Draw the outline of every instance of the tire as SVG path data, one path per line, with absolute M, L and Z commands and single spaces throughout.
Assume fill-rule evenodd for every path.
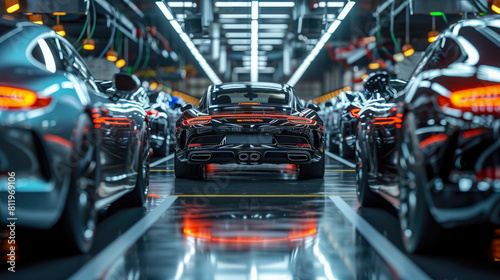
M 355 155 L 354 150 L 349 147 L 345 141 L 343 136 L 341 133 L 339 136 L 339 147 L 338 145 L 339 154 L 342 158 L 349 159 L 353 159 Z M 344 126 L 342 123 L 341 126 L 341 132 L 342 134 L 345 130 L 344 131 Z
M 203 167 L 204 165 L 193 164 L 189 164 L 186 162 L 181 162 L 178 158 L 176 153 L 174 157 L 175 159 L 175 174 L 176 178 L 197 179 L 203 179 Z
M 373 207 L 379 206 L 383 203 L 383 199 L 376 193 L 371 190 L 368 179 L 369 162 L 366 158 L 366 150 L 364 144 L 361 124 L 359 124 L 357 129 L 356 152 L 356 189 L 357 197 L 359 202 L 362 206 Z
M 439 224 L 435 221 L 430 212 L 425 195 L 425 189 L 428 182 L 428 175 L 425 169 L 425 161 L 418 146 L 416 136 L 412 133 L 415 129 L 415 125 L 410 115 L 406 115 L 402 125 L 402 132 L 400 142 L 398 146 L 400 164 L 398 166 L 400 177 L 399 183 L 400 197 L 400 209 L 399 214 L 401 233 L 403 243 L 407 251 L 413 253 L 437 252 L 445 242 L 444 235 L 444 231 Z M 405 156 L 401 153 L 405 145 L 410 154 Z M 410 156 L 415 159 L 409 160 Z M 404 160 L 405 165 L 401 164 Z
M 313 162 L 310 164 L 300 164 L 299 167 L 298 178 L 301 179 L 323 178 L 325 173 L 325 153 L 323 152 L 321 159 L 317 162 Z
M 97 134 L 93 127 L 90 117 L 86 114 L 81 114 L 78 119 L 74 130 L 73 141 L 73 150 L 71 158 L 68 162 L 77 164 L 72 168 L 69 188 L 64 210 L 58 227 L 62 228 L 64 235 L 68 242 L 68 246 L 66 248 L 70 254 L 79 253 L 86 253 L 90 251 L 94 240 L 97 221 L 97 212 L 95 207 L 96 195 L 96 190 L 100 180 L 100 169 L 99 144 Z
M 133 190 L 123 196 L 120 200 L 119 205 L 122 207 L 142 207 L 146 201 L 149 190 L 150 164 L 150 156 L 149 154 L 150 144 L 148 135 L 143 131 L 143 135 L 141 139 L 140 154 L 139 156 L 137 177 L 136 184 Z
M 445 229 L 438 224 L 430 212 L 426 197 L 426 188 L 432 187 L 426 169 L 425 156 L 421 153 L 416 136 L 413 133 L 415 130 L 414 118 L 412 114 L 408 114 L 403 121 L 402 126 L 402 132 L 398 139 L 398 173 L 399 171 L 400 207 L 399 216 L 402 240 L 406 250 L 412 253 L 433 253 L 457 251 L 457 253 L 480 254 L 486 255 L 493 235 L 493 227 L 490 225 L 473 225 L 464 227 L 449 229 Z M 404 154 L 403 151 L 409 151 L 409 154 Z M 455 244 L 461 244 L 459 248 Z M 412 160 L 409 159 L 413 156 Z

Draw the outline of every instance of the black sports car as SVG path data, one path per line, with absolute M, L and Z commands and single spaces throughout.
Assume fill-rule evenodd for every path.
M 329 135 L 329 150 L 332 152 L 339 152 L 340 156 L 346 158 L 354 158 L 355 138 L 356 134 L 355 133 L 356 126 L 359 118 L 359 112 L 366 101 L 365 92 L 351 91 L 344 92 L 341 92 L 337 97 L 332 100 L 332 109 L 329 115 L 329 126 L 326 128 Z
M 175 122 L 178 118 L 179 114 L 175 109 L 171 108 L 169 104 L 172 98 L 169 94 L 162 91 L 158 92 L 152 92 L 148 92 L 148 96 L 150 104 L 150 111 L 157 111 L 159 115 L 166 116 L 166 124 L 162 121 L 160 126 L 160 121 L 155 129 L 155 125 L 156 124 L 152 123 L 152 131 L 166 129 L 160 138 L 164 138 L 165 142 L 164 143 L 165 147 L 162 147 L 162 151 L 167 150 L 165 151 L 169 152 L 173 151 L 175 140 Z M 163 153 L 159 155 L 164 155 Z
M 231 163 L 245 164 L 282 163 L 297 164 L 300 178 L 323 178 L 325 162 L 324 155 L 324 140 L 323 123 L 316 112 L 319 108 L 314 104 L 310 104 L 307 109 L 301 106 L 293 88 L 287 85 L 271 83 L 226 83 L 210 86 L 201 99 L 198 109 L 187 103 L 183 108 L 183 112 L 176 125 L 175 170 L 176 177 L 183 178 L 200 178 L 203 174 L 203 166 L 210 163 L 224 164 Z
M 498 129 L 500 121 L 500 101 L 498 95 L 500 88 L 500 61 L 496 55 L 500 50 L 500 16 L 462 21 L 444 31 L 430 47 L 417 65 L 410 82 L 404 90 L 404 105 L 395 112 L 401 114 L 401 127 L 397 132 L 396 148 L 399 184 L 359 187 L 360 195 L 369 197 L 370 202 L 376 202 L 376 192 L 398 207 L 403 240 L 407 250 L 412 252 L 438 250 L 440 246 L 463 236 L 467 236 L 467 243 L 476 242 L 487 244 L 491 233 L 487 225 L 500 225 L 500 143 L 498 139 Z
M 401 127 L 401 119 L 402 115 L 397 110 L 397 103 L 402 101 L 403 97 L 403 92 L 397 92 L 402 90 L 407 82 L 396 79 L 390 79 L 386 72 L 371 73 L 364 81 L 365 89 L 370 94 L 371 99 L 367 101 L 359 113 L 359 120 L 356 131 L 356 179 L 358 188 L 363 188 L 369 185 L 375 186 L 379 184 L 394 184 L 397 179 L 396 164 L 397 166 L 395 149 L 396 143 L 396 135 L 397 129 Z M 360 192 L 359 201 L 366 206 L 371 205 L 370 197 L 364 196 L 365 192 Z
M 146 114 L 136 102 L 120 101 L 103 93 L 101 87 L 108 87 L 113 83 L 96 81 L 85 63 L 68 41 L 58 35 L 50 28 L 31 23 L 0 20 L 0 132 L 0 181 L 7 183 L 0 185 L 0 223 L 4 224 L 13 221 L 19 226 L 41 229 L 48 229 L 57 226 L 64 231 L 62 243 L 64 247 L 83 252 L 90 250 L 94 236 L 97 220 L 97 211 L 120 199 L 122 204 L 135 206 L 142 205 L 146 198 L 148 188 L 149 156 L 149 133 Z M 130 89 L 119 78 L 114 81 L 117 88 L 125 90 Z M 7 219 L 21 217 L 15 221 Z
M 150 128 L 150 137 L 151 147 L 155 156 L 165 156 L 169 152 L 168 131 L 168 118 L 166 114 L 160 110 L 153 109 L 148 93 L 144 87 L 141 86 L 130 92 L 122 92 L 116 91 L 120 99 L 132 101 L 138 103 L 146 112 L 148 116 Z

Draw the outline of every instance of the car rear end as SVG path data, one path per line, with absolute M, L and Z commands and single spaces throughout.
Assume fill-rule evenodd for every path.
M 228 163 L 255 164 L 269 163 L 276 164 L 282 163 L 307 164 L 320 159 L 322 154 L 323 144 L 323 129 L 320 122 L 309 118 L 294 116 L 284 113 L 264 113 L 257 112 L 253 113 L 223 113 L 210 116 L 187 119 L 183 121 L 179 137 L 179 156 L 192 164 L 200 164 L 213 163 L 224 164 Z
M 14 28 L 9 37 L 0 44 L 2 65 L 0 72 L 0 182 L 0 214 L 4 223 L 8 217 L 19 217 L 15 224 L 37 228 L 49 228 L 56 223 L 63 209 L 65 196 L 67 191 L 68 175 L 71 170 L 70 155 L 72 150 L 71 135 L 73 125 L 75 109 L 75 101 L 69 97 L 64 100 L 57 99 L 54 89 L 60 85 L 60 79 L 65 79 L 31 65 L 25 54 L 27 42 L 38 34 L 39 30 L 32 27 L 27 30 Z M 13 57 L 16 52 L 12 47 L 11 40 L 17 41 L 16 46 L 22 55 Z M 15 209 L 12 213 L 9 209 Z

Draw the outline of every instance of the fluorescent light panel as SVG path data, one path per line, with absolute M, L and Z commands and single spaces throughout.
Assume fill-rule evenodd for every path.
M 250 78 L 251 82 L 257 82 L 259 73 L 258 66 L 259 66 L 258 55 L 258 34 L 259 26 L 258 22 L 259 14 L 259 1 L 252 1 L 251 14 L 252 21 L 251 22 L 251 76 Z
M 198 62 L 200 66 L 205 72 L 209 78 L 214 84 L 219 84 L 223 82 L 220 79 L 210 66 L 203 56 L 200 53 L 194 44 L 186 33 L 181 29 L 179 24 L 174 18 L 172 14 L 165 4 L 161 1 L 157 1 L 156 3 L 165 16 L 184 42 L 195 58 Z
M 282 29 L 286 29 L 288 28 L 288 24 L 259 24 L 259 29 L 274 29 L 278 30 Z M 251 24 L 222 24 L 222 28 L 225 29 L 249 29 L 251 28 Z
M 258 35 L 259 38 L 283 38 L 285 35 L 285 33 L 279 32 L 259 32 Z M 225 33 L 225 35 L 226 38 L 249 38 L 251 37 L 251 33 L 243 32 L 229 32 Z
M 226 2 L 219 1 L 215 2 L 215 7 L 224 7 L 222 8 L 231 7 L 229 8 L 236 7 L 251 7 L 253 3 L 249 2 Z M 258 5 L 260 7 L 293 7 L 295 6 L 295 2 L 287 1 L 283 1 L 285 2 L 259 2 Z
M 248 19 L 252 16 L 249 14 L 220 14 L 219 17 L 219 19 Z M 289 19 L 291 15 L 287 14 L 259 14 L 259 18 L 264 19 Z
M 330 38 L 340 25 L 342 21 L 350 11 L 355 4 L 355 2 L 348 2 L 343 9 L 335 21 L 331 24 L 327 30 L 322 36 L 316 45 L 304 60 L 301 65 L 300 65 L 292 76 L 287 83 L 292 86 L 296 84 L 313 61 Z
M 339 8 L 344 6 L 344 2 L 339 2 L 336 1 L 332 2 L 319 2 L 319 7 L 323 8 L 326 7 L 337 7 Z
M 189 8 L 193 7 L 193 2 L 189 2 L 185 1 L 187 2 L 168 2 L 168 6 L 174 8 L 183 8 L 181 7 Z

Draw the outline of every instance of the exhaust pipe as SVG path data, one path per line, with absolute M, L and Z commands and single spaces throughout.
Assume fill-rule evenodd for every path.
M 261 154 L 259 153 L 251 153 L 250 156 L 250 161 L 255 162 L 259 161 L 261 157 Z
M 191 156 L 191 161 L 196 162 L 205 162 L 210 160 L 212 156 L 211 153 L 193 153 Z
M 238 156 L 238 158 L 240 162 L 244 162 L 248 161 L 249 157 L 249 154 L 247 153 L 239 153 Z
M 309 160 L 309 155 L 305 153 L 288 153 L 287 155 L 288 159 L 292 162 L 305 162 Z

